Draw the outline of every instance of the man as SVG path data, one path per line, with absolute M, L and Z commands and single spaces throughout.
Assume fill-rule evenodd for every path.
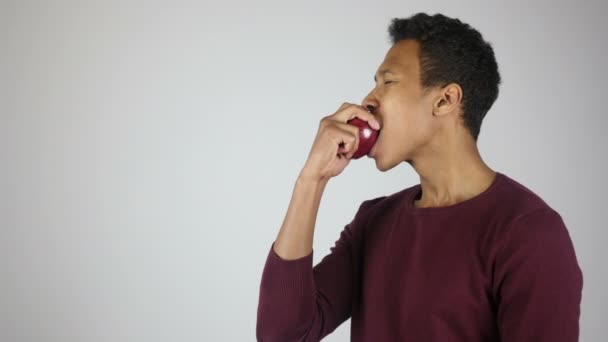
M 256 337 L 261 341 L 318 341 L 351 317 L 351 340 L 356 341 L 489 341 L 516 342 L 535 341 L 578 341 L 582 276 L 568 231 L 560 215 L 529 189 L 485 164 L 476 146 L 482 120 L 497 97 L 500 77 L 492 48 L 476 30 L 456 19 L 420 13 L 405 19 L 393 19 L 389 31 L 393 43 L 374 78 L 376 85 L 364 100 L 362 106 L 344 103 L 335 114 L 322 119 L 308 158 L 296 182 L 290 204 L 282 226 L 269 252 L 261 280 Z M 406 160 L 420 176 L 420 184 L 386 196 L 364 201 L 351 222 L 345 227 L 335 245 L 319 264 L 312 268 L 312 245 L 315 221 L 321 198 L 328 180 L 342 173 L 359 145 L 358 128 L 345 123 L 356 115 L 381 132 L 370 154 L 379 170 L 386 171 Z

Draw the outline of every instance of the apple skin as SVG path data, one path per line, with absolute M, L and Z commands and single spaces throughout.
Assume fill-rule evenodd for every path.
M 358 159 L 368 154 L 371 149 L 375 143 L 378 135 L 378 131 L 373 129 L 367 122 L 357 117 L 349 120 L 346 122 L 359 128 L 359 144 L 357 150 L 352 157 L 354 159 Z

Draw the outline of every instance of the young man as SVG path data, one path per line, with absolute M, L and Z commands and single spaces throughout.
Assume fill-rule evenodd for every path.
M 351 341 L 435 341 L 570 342 L 578 340 L 580 307 L 583 278 L 568 231 L 560 215 L 529 189 L 485 164 L 476 146 L 482 120 L 497 97 L 500 77 L 492 48 L 476 30 L 456 19 L 421 13 L 405 19 L 393 19 L 389 29 L 393 44 L 375 76 L 376 85 L 364 100 L 362 106 L 344 103 L 334 115 L 323 118 L 308 158 L 297 180 L 284 222 L 268 254 L 261 281 L 257 321 L 257 339 L 261 341 L 319 341 L 351 317 Z M 381 132 L 370 154 L 379 170 L 386 171 L 406 160 L 420 176 L 420 183 L 390 195 L 364 201 L 331 250 L 316 266 L 312 266 L 312 245 L 315 221 L 321 197 L 328 180 L 342 173 L 358 145 L 358 128 L 345 123 L 356 115 Z

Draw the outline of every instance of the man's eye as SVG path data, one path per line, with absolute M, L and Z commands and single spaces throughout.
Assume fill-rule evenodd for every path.
M 392 83 L 394 81 L 385 81 L 384 84 Z

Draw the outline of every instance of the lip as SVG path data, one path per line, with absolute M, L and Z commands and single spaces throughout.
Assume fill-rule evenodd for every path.
M 375 144 L 370 151 L 369 151 L 367 155 L 369 158 L 373 158 L 374 151 L 375 149 Z
M 367 155 L 368 157 L 373 158 L 375 153 L 375 151 L 379 142 L 381 130 L 379 130 L 378 135 L 376 141 L 370 150 Z

